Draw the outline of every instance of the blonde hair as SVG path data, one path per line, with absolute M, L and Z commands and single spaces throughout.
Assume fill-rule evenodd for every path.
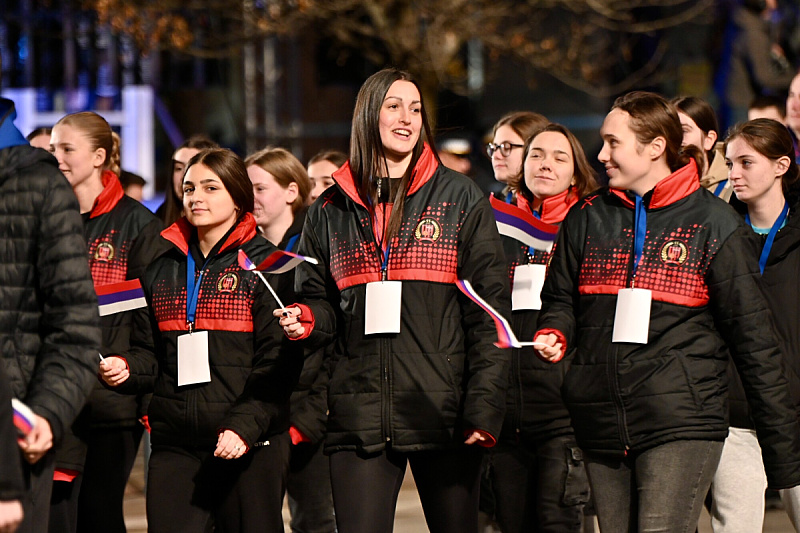
M 292 213 L 295 214 L 306 204 L 312 188 L 311 183 L 306 170 L 302 163 L 290 152 L 282 148 L 267 147 L 245 158 L 245 167 L 254 165 L 271 174 L 280 186 L 285 189 L 292 183 L 296 183 L 298 188 L 298 195 L 292 203 Z
M 104 170 L 110 170 L 119 176 L 121 171 L 120 166 L 120 137 L 111 128 L 106 120 L 95 112 L 86 111 L 67 115 L 59 120 L 54 127 L 63 124 L 80 130 L 90 142 L 92 150 L 100 148 L 105 150 Z

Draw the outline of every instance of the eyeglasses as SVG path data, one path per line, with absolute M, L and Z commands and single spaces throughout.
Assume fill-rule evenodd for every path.
M 487 155 L 491 158 L 495 152 L 499 149 L 501 154 L 505 157 L 509 156 L 514 148 L 522 148 L 525 146 L 521 144 L 514 144 L 507 141 L 499 144 L 488 143 L 486 147 L 486 151 Z

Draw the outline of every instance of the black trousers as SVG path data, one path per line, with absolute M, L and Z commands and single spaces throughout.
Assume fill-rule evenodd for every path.
M 146 507 L 149 533 L 278 533 L 283 533 L 282 502 L 288 472 L 290 439 L 287 432 L 269 438 L 269 445 L 254 447 L 239 459 L 227 460 L 214 457 L 213 450 L 195 450 L 177 447 L 153 445 L 150 459 L 146 500 Z
M 427 451 L 403 453 L 388 450 L 372 455 L 364 456 L 348 451 L 335 452 L 330 457 L 332 488 L 338 533 L 388 533 L 392 532 L 397 499 L 408 462 L 414 477 L 428 527 L 431 533 L 478 533 L 478 505 L 480 472 L 484 450 L 476 446 L 462 446 L 461 448 L 444 451 Z

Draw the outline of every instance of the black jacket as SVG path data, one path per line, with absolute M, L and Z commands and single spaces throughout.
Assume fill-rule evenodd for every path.
M 150 335 L 140 335 L 138 330 L 132 331 L 132 347 L 125 355 L 132 377 L 120 386 L 122 392 L 154 391 L 148 411 L 153 445 L 166 444 L 191 448 L 204 447 L 214 449 L 219 431 L 230 429 L 239 435 L 250 447 L 270 436 L 288 430 L 288 400 L 302 366 L 302 355 L 297 344 L 286 339 L 271 310 L 279 307 L 256 274 L 242 269 L 237 262 L 237 252 L 241 248 L 254 263 L 259 263 L 276 248 L 256 233 L 255 221 L 249 213 L 211 250 L 207 266 L 196 245 L 190 245 L 197 233 L 184 217 L 161 233 L 173 246 L 148 267 L 143 283 L 151 314 L 154 344 L 149 343 Z M 211 381 L 207 383 L 177 386 L 177 338 L 188 333 L 186 317 L 186 277 L 187 253 L 194 253 L 197 271 L 203 270 L 194 331 L 208 331 Z
M 561 384 L 569 367 L 569 363 L 554 365 L 539 358 L 531 346 L 511 349 L 511 360 L 505 417 L 501 435 L 501 439 L 513 442 L 520 440 L 524 443 L 531 445 L 560 436 L 572 434 L 569 413 L 561 396 Z M 502 235 L 503 245 L 508 265 L 508 273 L 512 291 L 516 266 L 530 264 L 547 265 L 552 253 L 536 249 L 531 256 L 528 246 L 513 238 Z M 560 224 L 570 207 L 579 199 L 568 190 L 561 194 L 545 200 L 542 205 L 541 220 L 546 223 L 556 225 Z M 534 338 L 539 310 L 518 310 L 511 313 L 511 324 L 513 330 L 519 340 L 530 340 Z M 531 213 L 530 205 L 523 196 L 517 194 L 516 206 Z
M 0 267 L 0 350 L 14 395 L 25 402 L 39 415 L 47 419 L 57 443 L 78 414 L 96 379 L 100 333 L 96 296 L 86 259 L 85 244 L 77 200 L 68 182 L 59 171 L 54 157 L 42 149 L 19 145 L 0 150 L 0 241 L 3 251 Z M 0 100 L 2 111 L 13 105 L 7 100 Z
M 605 189 L 577 203 L 563 222 L 542 295 L 544 301 L 538 327 L 560 331 L 576 351 L 562 388 L 579 445 L 586 451 L 621 455 L 627 450 L 642 451 L 667 442 L 683 439 L 723 440 L 727 434 L 727 345 L 744 383 L 757 429 L 770 486 L 778 489 L 800 484 L 800 430 L 792 407 L 766 302 L 760 287 L 757 259 L 758 240 L 730 207 L 699 187 L 695 164 L 691 163 L 658 183 L 644 198 L 647 212 L 647 235 L 634 286 L 653 290 L 648 344 L 611 343 L 617 290 L 631 285 L 634 210 L 631 199 L 621 191 Z
M 0 365 L 0 501 L 20 500 L 25 492 L 25 485 L 22 472 L 20 458 L 20 451 L 17 441 L 17 432 L 13 424 L 12 393 L 3 365 Z
M 471 180 L 438 164 L 432 151 L 427 146 L 415 168 L 398 237 L 393 238 L 386 279 L 402 281 L 401 333 L 364 335 L 366 283 L 380 280 L 382 255 L 372 223 L 382 223 L 382 215 L 373 219 L 356 192 L 348 164 L 334 174 L 337 187 L 330 189 L 310 207 L 298 253 L 319 259 L 319 265 L 302 264 L 296 272 L 296 289 L 313 311 L 316 322 L 309 341 L 335 339 L 328 396 L 329 415 L 326 450 L 379 451 L 389 444 L 398 451 L 437 449 L 462 444 L 465 431 L 480 429 L 497 438 L 503 420 L 509 353 L 492 345 L 498 337 L 490 316 L 460 293 L 455 283 L 459 278 L 470 280 L 478 294 L 507 317 L 510 309 L 505 261 L 490 204 Z

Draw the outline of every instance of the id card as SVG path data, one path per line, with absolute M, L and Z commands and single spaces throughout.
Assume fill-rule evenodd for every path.
M 622 342 L 644 344 L 648 343 L 648 335 L 652 297 L 652 292 L 646 289 L 626 288 L 619 291 L 617 301 L 612 338 L 612 342 Z
M 365 328 L 364 335 L 382 333 L 400 333 L 401 304 L 402 282 L 398 281 L 380 281 L 368 283 L 366 287 Z
M 541 310 L 541 301 L 540 296 L 542 287 L 544 283 L 546 271 L 546 265 L 540 264 L 528 264 L 517 266 L 514 271 L 514 276 L 512 296 L 512 310 Z
M 208 331 L 201 331 L 182 335 L 177 338 L 178 358 L 178 386 L 211 382 L 208 346 Z

